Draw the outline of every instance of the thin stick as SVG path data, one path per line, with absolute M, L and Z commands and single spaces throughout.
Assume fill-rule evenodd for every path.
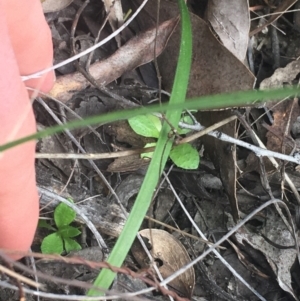
M 261 300 L 266 301 L 266 299 L 261 296 L 257 291 L 246 282 L 243 277 L 239 275 L 236 271 L 220 254 L 215 248 L 217 244 L 218 243 L 214 243 L 208 250 L 212 251 L 231 272 L 238 279 L 250 290 Z M 202 238 L 202 239 L 206 239 L 205 235 L 204 235 L 186 209 L 172 184 L 168 178 L 166 178 L 167 181 L 173 193 L 187 217 L 197 232 Z M 184 268 L 181 268 L 173 274 L 167 278 L 168 279 L 173 278 L 174 279 L 180 274 L 178 274 L 177 273 L 183 269 Z M 185 271 L 186 270 L 190 267 L 194 266 L 189 263 L 189 264 L 184 267 Z M 194 259 L 194 264 L 200 260 Z M 162 282 L 164 283 L 168 283 L 172 280 L 166 282 L 166 280 Z M 223 238 L 227 236 L 226 234 Z M 176 273 L 177 275 L 175 276 L 174 276 Z M 218 247 L 220 244 L 219 242 Z
M 240 140 L 234 138 L 219 131 L 209 131 L 208 135 L 220 140 L 223 141 L 241 146 L 252 151 L 258 156 L 265 156 L 277 158 L 281 160 L 283 160 L 300 164 L 300 157 L 295 157 L 283 154 L 258 147 Z M 205 127 L 200 124 L 196 126 L 198 130 L 202 130 L 206 129 Z M 185 128 L 193 128 L 189 126 Z
M 202 130 L 197 133 L 187 137 L 179 140 L 178 143 L 176 140 L 175 144 L 189 143 L 205 135 L 230 122 L 236 119 L 237 119 L 237 117 L 233 115 L 209 127 L 205 128 L 203 127 L 199 124 Z M 179 126 L 183 125 L 181 124 L 183 123 L 179 123 Z M 185 123 L 184 128 L 187 128 Z
M 298 12 L 300 11 L 300 9 L 296 9 L 292 10 L 284 11 L 279 12 L 269 13 L 265 15 L 263 15 L 253 18 L 251 18 L 251 22 L 252 21 L 263 18 L 268 17 L 274 15 L 280 15 L 285 13 Z
M 146 148 L 138 149 L 122 151 L 115 152 L 109 153 L 85 153 L 81 154 L 59 153 L 37 153 L 35 154 L 35 158 L 42 159 L 42 158 L 51 159 L 82 159 L 95 160 L 112 158 L 116 158 L 130 156 L 132 155 L 146 153 L 155 151 L 155 147 L 148 147 Z
M 198 257 L 192 261 L 184 267 L 178 270 L 166 279 L 161 283 L 159 284 L 166 284 L 170 282 L 190 268 L 198 262 L 203 259 L 210 253 L 214 251 L 216 251 L 215 248 L 224 242 L 231 236 L 240 228 L 247 222 L 251 219 L 259 212 L 272 204 L 276 204 L 280 203 L 285 209 L 290 216 L 289 210 L 285 203 L 280 200 L 276 199 L 273 199 L 263 204 L 246 217 L 240 222 L 235 226 L 225 235 L 218 241 L 212 246 Z M 266 300 L 266 299 L 260 295 L 259 295 L 261 300 L 267 301 Z M 297 249 L 298 247 L 298 241 L 296 240 Z M 294 232 L 295 234 L 295 229 Z M 299 262 L 299 257 L 298 260 Z
M 16 279 L 20 280 L 20 281 L 25 283 L 33 287 L 37 288 L 41 288 L 44 287 L 40 284 L 32 280 L 17 273 L 7 268 L 2 265 L 0 265 L 0 271 Z
M 38 78 L 42 75 L 56 69 L 74 61 L 83 56 L 93 51 L 99 47 L 103 45 L 109 41 L 114 37 L 116 36 L 130 24 L 133 20 L 139 13 L 149 0 L 144 0 L 143 2 L 133 15 L 117 30 L 107 37 L 100 42 L 84 51 L 64 61 L 53 66 L 54 67 L 47 68 L 39 72 L 26 76 L 21 76 L 22 81 L 26 81 L 33 78 Z
M 115 198 L 125 215 L 126 217 L 126 211 L 121 202 L 118 196 L 105 177 L 94 162 L 90 159 L 89 162 L 109 190 Z M 57 123 L 61 125 L 63 124 L 60 120 L 52 111 L 46 103 L 39 97 L 38 96 L 37 100 L 47 111 Z M 65 132 L 82 153 L 86 153 L 84 149 L 72 134 L 69 130 L 65 130 Z

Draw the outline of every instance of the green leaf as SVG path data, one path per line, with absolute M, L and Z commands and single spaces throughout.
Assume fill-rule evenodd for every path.
M 180 121 L 187 124 L 192 125 L 194 124 L 194 122 L 192 118 L 188 115 L 187 115 L 183 117 Z M 179 127 L 177 131 L 179 135 L 187 134 L 188 133 L 192 130 L 188 129 L 184 129 Z
M 49 230 L 56 231 L 58 230 L 52 226 L 51 225 L 47 223 L 47 221 L 43 219 L 39 219 L 38 224 L 38 228 L 45 228 Z
M 68 225 L 74 220 L 76 216 L 76 212 L 71 208 L 65 204 L 64 203 L 60 203 L 55 209 L 54 213 L 54 217 L 55 223 L 58 228 L 62 228 L 63 226 Z
M 77 243 L 74 239 L 68 238 L 64 238 L 64 241 L 65 251 L 68 253 L 72 251 L 79 250 L 83 249 L 82 248 L 79 243 Z
M 41 252 L 45 254 L 61 254 L 63 251 L 64 250 L 63 245 L 63 241 L 60 235 L 56 232 L 45 237 L 42 242 L 41 247 Z
M 145 115 L 141 115 L 133 117 L 128 120 L 129 124 L 135 133 L 145 137 L 149 137 L 158 138 L 162 127 L 161 122 L 159 118 L 153 115 L 149 114 Z
M 154 152 L 146 152 L 148 153 L 143 153 L 141 154 L 141 158 L 147 158 L 151 159 L 153 155 Z M 155 145 L 158 143 L 154 142 L 152 143 L 147 143 L 144 147 L 144 148 L 151 147 L 157 146 Z
M 188 143 L 184 143 L 173 148 L 170 153 L 170 157 L 175 164 L 177 166 L 184 169 L 197 169 L 199 165 L 200 159 L 200 157 L 198 151 L 189 144 Z
M 67 225 L 62 227 L 56 232 L 63 238 L 67 238 L 79 236 L 77 235 L 81 234 L 81 232 L 80 230 L 72 226 Z

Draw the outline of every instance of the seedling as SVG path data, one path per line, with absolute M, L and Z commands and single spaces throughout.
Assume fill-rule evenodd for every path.
M 78 229 L 70 225 L 74 220 L 76 216 L 76 212 L 64 203 L 60 203 L 55 209 L 54 214 L 54 219 L 56 228 L 49 224 L 44 220 L 39 220 L 39 226 L 53 231 L 55 232 L 50 234 L 44 238 L 41 245 L 41 249 L 42 253 L 47 254 L 62 254 L 64 251 L 68 253 L 74 250 L 80 250 L 81 247 L 73 238 L 82 233 Z M 73 202 L 70 198 L 69 202 Z
M 188 143 L 184 143 L 173 147 L 170 153 L 170 157 L 174 164 L 179 167 L 185 169 L 194 169 L 198 168 L 200 160 L 199 154 L 197 150 Z M 142 136 L 147 137 L 158 138 L 161 130 L 162 126 L 161 120 L 156 116 L 151 114 L 141 115 L 131 118 L 128 120 L 131 127 L 136 133 Z M 188 124 L 192 124 L 194 122 L 190 116 L 183 116 L 180 121 Z M 183 129 L 179 128 L 176 132 L 180 135 L 186 134 L 191 130 L 187 129 Z M 145 153 L 141 154 L 141 158 L 152 158 L 153 152 L 151 153 Z M 156 145 L 156 142 L 146 144 L 145 147 L 152 147 Z

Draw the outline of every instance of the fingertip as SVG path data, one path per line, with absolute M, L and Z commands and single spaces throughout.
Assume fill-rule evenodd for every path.
M 43 70 L 52 66 L 53 60 L 53 48 L 51 32 L 43 14 L 40 0 L 28 0 L 24 1 L 18 0 L 4 0 L 3 4 L 9 35 L 14 53 L 19 69 L 19 73 L 23 76 L 27 76 Z M 25 86 L 33 88 L 45 93 L 51 90 L 54 83 L 55 77 L 54 72 L 51 71 L 40 78 L 32 79 L 25 82 Z
M 28 89 L 29 96 L 33 96 L 32 95 L 36 96 L 39 92 L 48 93 L 52 88 L 53 87 L 56 80 L 56 78 L 54 70 L 52 70 L 38 78 L 28 80 L 24 81 L 24 83 L 27 88 L 31 88 L 32 89 Z

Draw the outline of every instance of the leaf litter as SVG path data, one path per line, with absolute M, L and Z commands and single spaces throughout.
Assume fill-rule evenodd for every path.
M 186 207 L 195 217 L 197 223 L 217 240 L 228 230 L 226 220 L 229 213 L 236 219 L 242 214 L 251 212 L 257 203 L 270 198 L 270 190 L 274 196 L 280 196 L 280 178 L 276 181 L 268 174 L 266 179 L 270 181 L 261 183 L 257 170 L 263 179 L 265 163 L 260 161 L 247 170 L 249 152 L 218 141 L 206 138 L 194 143 L 198 150 L 204 145 L 204 156 L 195 174 L 175 168 L 169 176 L 180 193 Z M 156 17 L 155 5 L 148 4 L 138 19 L 127 32 L 121 35 L 121 48 L 113 40 L 93 62 L 89 71 L 100 86 L 105 84 L 114 93 L 132 102 L 132 106 L 141 106 L 140 99 L 147 100 L 157 98 L 158 94 L 153 88 L 158 82 L 154 80 L 144 81 L 146 77 L 133 70 L 144 63 L 150 71 L 154 49 L 153 41 L 157 39 L 156 54 L 163 53 L 157 58 L 164 90 L 171 91 L 178 50 L 178 12 L 175 4 L 161 0 L 160 23 L 157 35 L 155 27 Z M 193 63 L 188 97 L 241 90 L 252 89 L 256 79 L 247 67 L 246 54 L 249 38 L 249 9 L 247 1 L 239 1 L 231 6 L 218 1 L 210 1 L 207 11 L 199 17 L 191 13 L 194 40 Z M 65 198 L 72 197 L 76 202 L 95 197 L 78 205 L 104 235 L 111 239 L 118 236 L 124 224 L 125 216 L 111 197 L 105 185 L 87 163 L 71 161 L 67 168 L 62 162 L 66 160 L 39 161 L 37 165 L 37 181 L 39 186 L 49 189 L 58 195 L 62 193 Z M 247 233 L 235 243 L 239 253 L 245 254 L 252 265 L 265 265 L 264 273 L 270 278 L 258 290 L 267 300 L 280 296 L 283 300 L 296 299 L 300 288 L 293 281 L 298 280 L 294 265 L 295 253 L 293 248 L 285 250 L 277 246 L 293 245 L 292 240 L 282 242 L 281 238 L 286 239 L 291 236 L 275 212 L 270 208 L 270 214 L 264 217 L 266 223 L 257 234 L 258 227 L 255 223 L 247 225 L 235 234 Z M 269 149 L 281 151 L 284 144 L 287 154 L 296 147 L 298 104 L 287 101 L 276 107 L 268 104 L 266 108 L 273 114 L 274 123 L 262 118 L 263 124 L 250 118 L 261 115 L 259 107 L 250 110 L 241 108 L 241 112 L 245 114 L 250 125 L 254 120 L 259 130 L 264 128 L 265 132 L 256 130 Z M 89 89 L 90 83 L 80 72 L 72 73 L 59 76 L 52 95 L 69 105 L 81 117 L 95 114 L 100 106 L 103 113 L 125 105 L 104 94 L 96 95 Z M 197 279 L 193 296 L 231 300 L 242 300 L 254 297 L 214 258 L 208 256 L 195 271 Z M 96 127 L 76 134 L 88 152 L 118 151 L 145 145 L 142 137 L 136 136 L 125 122 Z M 277 86 L 293 82 L 298 78 L 298 62 L 290 60 L 288 67 L 275 70 L 272 61 L 272 46 L 264 39 L 263 49 L 253 48 L 255 75 L 265 72 L 265 78 L 275 72 L 269 81 Z M 126 187 L 126 191 L 139 190 L 136 181 L 125 183 L 129 173 L 138 174 L 141 183 L 147 165 L 138 156 L 129 161 L 110 169 L 111 164 L 99 162 L 99 166 L 112 185 L 120 186 L 118 194 Z M 163 221 L 191 233 L 191 224 L 166 194 L 159 202 L 153 202 L 152 213 L 159 209 Z M 202 249 L 192 240 L 180 237 L 184 245 L 172 248 L 172 243 L 166 243 L 166 238 L 158 237 L 157 246 L 163 242 L 162 252 L 166 258 L 174 256 L 173 251 L 183 250 L 187 264 L 189 257 L 198 256 Z M 48 15 L 53 31 L 59 39 L 60 50 L 68 50 L 68 41 L 61 38 L 66 36 L 61 27 L 65 19 L 71 20 L 74 16 L 62 16 L 63 10 L 53 16 Z M 41 140 L 39 151 L 49 152 L 51 144 L 62 146 L 52 148 L 53 152 L 69 151 L 77 152 L 76 148 L 61 137 L 53 141 Z M 196 117 L 203 125 L 208 126 L 233 114 L 229 109 L 224 111 L 196 113 Z M 222 126 L 221 131 L 233 137 L 241 135 L 242 139 L 251 142 L 249 137 L 243 135 L 243 129 L 239 122 Z M 286 11 L 293 1 L 284 1 L 280 7 L 264 4 L 263 12 Z M 88 19 L 90 29 L 94 17 L 92 13 L 83 17 L 85 24 L 80 24 L 77 36 L 83 38 Z M 75 117 L 71 114 L 60 109 L 58 104 L 51 103 L 52 109 L 68 120 Z M 38 122 L 42 125 L 54 124 L 45 114 L 38 112 Z M 241 275 L 247 275 L 248 267 L 241 268 L 237 259 L 230 261 L 234 268 L 238 269 Z M 181 284 L 184 288 L 186 297 L 191 297 L 190 280 L 182 280 Z M 287 172 L 293 173 L 295 186 L 299 185 L 298 174 L 290 163 L 286 168 Z M 41 199 L 41 207 L 52 201 L 50 208 L 54 209 L 57 202 L 45 197 Z M 285 39 L 280 36 L 279 41 L 282 58 L 286 52 Z M 94 243 L 90 234 L 83 243 L 88 251 Z M 237 258 L 230 246 L 225 244 L 227 249 L 222 255 Z M 278 25 L 282 29 L 292 31 L 278 15 Z M 266 256 L 265 262 L 252 253 L 255 248 Z M 78 1 L 74 1 L 65 11 L 78 10 Z M 190 9 L 197 13 L 199 3 L 191 1 Z M 272 246 L 260 233 L 272 234 L 268 238 L 277 244 Z M 33 247 L 38 249 L 41 239 L 37 233 Z M 165 268 L 171 268 L 166 277 L 179 267 L 175 263 Z M 131 278 L 121 278 L 121 283 L 130 286 Z M 258 43 L 264 38 L 263 33 L 254 35 Z M 293 195 L 287 192 L 286 199 L 293 204 Z M 72 176 L 72 163 L 76 164 L 73 177 L 68 181 L 68 177 Z M 166 209 L 160 209 L 164 202 L 164 198 L 168 199 Z M 248 276 L 247 281 L 255 287 L 256 282 Z M 81 90 L 90 97 L 76 96 Z M 110 29 L 106 27 L 101 34 L 106 36 Z M 127 264 L 138 266 L 129 257 Z M 266 81 L 259 80 L 260 88 L 264 86 Z M 151 223 L 151 229 L 161 227 Z M 256 275 L 257 281 L 263 281 L 260 275 Z M 123 7 L 123 12 L 128 10 L 126 2 Z M 95 136 L 92 130 L 96 130 L 100 138 Z M 60 270 L 55 275 L 64 276 Z M 66 276 L 74 280 L 72 273 Z M 71 288 L 65 287 L 64 293 Z M 56 53 L 62 52 L 56 47 Z M 249 243 L 245 249 L 245 240 Z M 77 222 L 84 226 L 78 218 Z M 269 272 L 268 266 L 274 271 Z M 170 248 L 167 252 L 165 246 Z
M 95 63 L 96 64 L 91 65 L 89 72 L 94 77 L 96 82 L 101 86 L 105 86 L 117 79 L 126 71 L 134 69 L 153 60 L 154 44 L 155 37 L 157 41 L 156 48 L 156 52 L 158 56 L 161 53 L 167 43 L 168 39 L 178 22 L 178 18 L 174 18 L 163 23 L 159 29 L 157 39 L 155 27 L 149 30 L 132 39 L 118 50 L 112 55 L 106 59 Z M 74 91 L 79 91 L 86 88 L 89 84 L 88 80 L 79 72 L 74 73 L 58 77 L 54 86 L 50 93 L 51 97 L 64 101 L 69 100 L 74 93 Z

